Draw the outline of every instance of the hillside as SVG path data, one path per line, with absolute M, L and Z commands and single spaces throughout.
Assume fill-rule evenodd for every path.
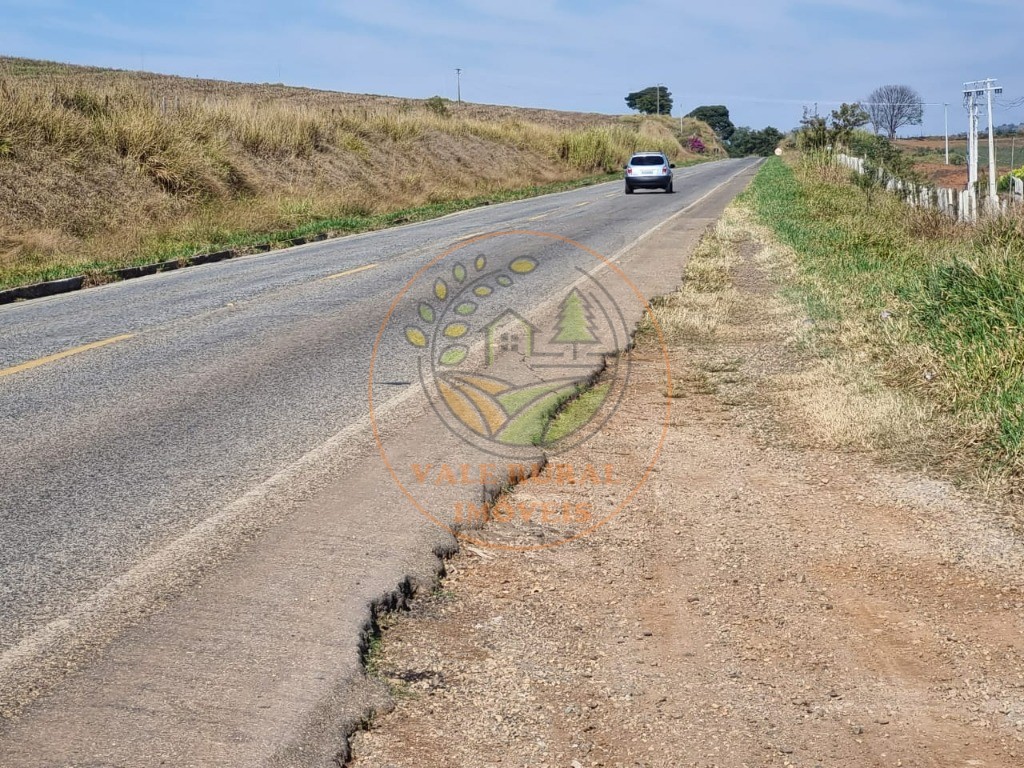
M 439 207 L 541 186 L 573 182 L 617 169 L 636 148 L 662 148 L 680 163 L 703 159 L 684 150 L 679 141 L 699 134 L 712 155 L 724 153 L 708 127 L 698 121 L 568 112 L 339 93 L 278 85 L 253 85 L 0 58 L 0 287 L 84 272 L 99 280 L 113 267 L 179 257 L 211 248 L 265 241 L 293 231 L 343 231 L 380 226 L 379 215 L 425 206 Z

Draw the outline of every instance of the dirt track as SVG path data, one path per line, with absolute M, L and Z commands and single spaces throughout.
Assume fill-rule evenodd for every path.
M 355 738 L 353 766 L 573 766 L 1024 766 L 1024 556 L 1014 510 L 960 494 L 947 483 L 882 467 L 869 456 L 817 449 L 784 404 L 785 375 L 810 364 L 793 343 L 787 317 L 752 241 L 735 245 L 726 313 L 709 333 L 678 334 L 673 349 L 673 427 L 658 470 L 629 510 L 593 534 L 569 545 L 528 553 L 465 549 L 450 565 L 450 576 L 438 591 L 391 621 L 370 671 L 392 684 L 398 707 Z M 608 432 L 574 461 L 627 461 L 662 415 L 666 383 L 649 339 L 635 349 L 631 427 Z M 560 501 L 584 501 L 600 487 L 566 486 L 545 491 Z

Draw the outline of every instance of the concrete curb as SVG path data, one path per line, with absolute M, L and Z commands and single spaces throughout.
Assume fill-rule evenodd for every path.
M 0 305 L 26 300 L 46 297 L 79 290 L 85 287 L 86 274 L 72 277 L 2 290 L 0 290 Z M 107 273 L 117 281 L 132 279 L 171 270 L 218 261 L 240 255 L 234 251 L 223 251 L 215 253 L 201 254 L 185 259 L 167 261 L 118 269 Z
M 78 290 L 84 285 L 85 277 L 80 275 L 73 277 L 7 289 L 0 291 L 0 305 L 16 301 L 33 299 Z
M 117 282 L 189 267 L 212 263 L 254 253 L 264 253 L 275 249 L 274 244 L 264 243 L 244 249 L 231 249 L 199 254 L 179 259 L 122 268 L 105 273 Z M 79 290 L 85 287 L 87 275 L 77 276 L 0 290 L 0 305 L 21 301 L 52 296 Z M 329 235 L 322 233 L 308 238 L 302 237 L 283 241 L 276 249 L 281 249 L 329 239 Z

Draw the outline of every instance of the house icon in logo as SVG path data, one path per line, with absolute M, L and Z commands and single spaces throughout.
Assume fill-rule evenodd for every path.
M 509 309 L 499 315 L 482 329 L 486 336 L 486 366 L 492 366 L 500 353 L 508 353 L 530 357 L 534 355 L 534 339 L 537 329 L 533 324 L 514 311 Z

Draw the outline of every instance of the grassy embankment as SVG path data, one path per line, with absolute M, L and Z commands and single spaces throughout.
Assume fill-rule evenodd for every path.
M 666 118 L 632 118 L 427 101 L 354 95 L 280 86 L 234 84 L 0 58 L 0 288 L 83 273 L 100 282 L 114 268 L 185 257 L 199 252 L 274 242 L 325 232 L 335 234 L 368 230 L 431 217 L 480 204 L 518 198 L 608 178 L 637 147 L 664 149 L 681 164 L 701 160 L 683 150 L 679 140 L 697 134 L 716 152 L 719 148 L 706 125 L 689 120 L 683 127 Z
M 930 406 L 939 417 L 928 424 L 905 424 L 910 433 L 923 428 L 922 441 L 958 468 L 1009 480 L 1018 490 L 1024 473 L 1024 218 L 991 220 L 973 228 L 955 224 L 932 212 L 909 208 L 886 193 L 865 191 L 851 184 L 843 171 L 805 161 L 788 164 L 773 158 L 767 162 L 742 200 L 794 255 L 793 292 L 813 324 L 811 338 L 816 350 L 870 370 L 885 385 Z

